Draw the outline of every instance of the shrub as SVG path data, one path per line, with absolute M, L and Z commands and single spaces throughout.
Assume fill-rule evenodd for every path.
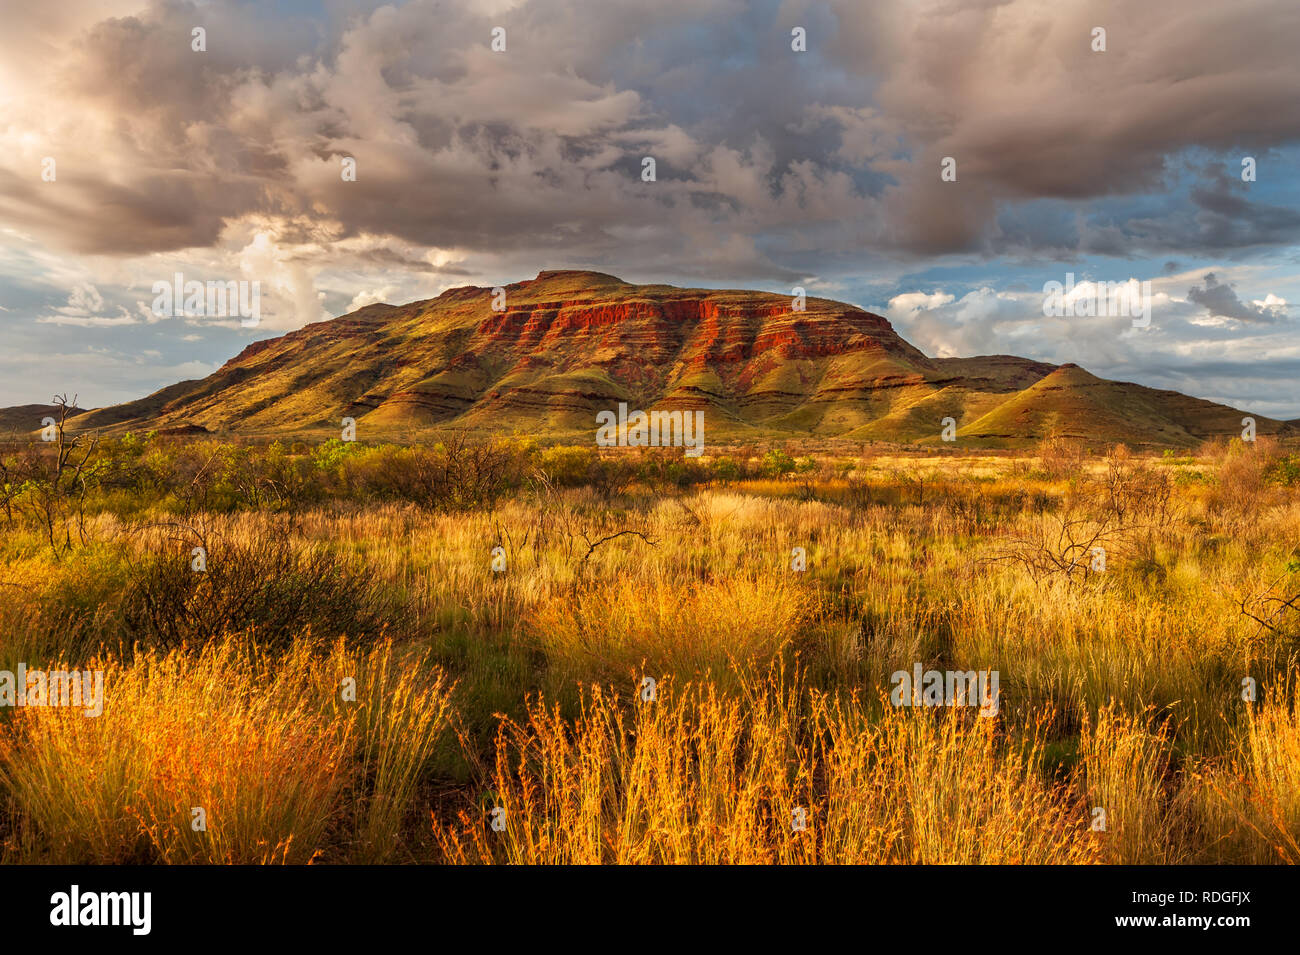
M 452 511 L 490 507 L 508 491 L 523 484 L 528 450 L 504 441 L 474 444 L 457 434 L 431 447 L 382 446 L 345 459 L 344 472 L 347 480 L 366 493 L 382 499 L 407 501 L 427 510 Z
M 545 449 L 538 454 L 537 467 L 551 483 L 557 486 L 568 487 L 581 486 L 585 484 L 593 469 L 600 466 L 600 455 L 595 447 L 558 446 Z
M 376 638 L 390 622 L 403 622 L 393 603 L 380 595 L 369 573 L 343 563 L 324 549 L 297 549 L 284 539 L 264 534 L 247 543 L 231 542 L 215 545 L 206 555 L 206 571 L 194 571 L 189 553 L 156 555 L 141 562 L 132 573 L 124 595 L 121 612 L 129 639 L 148 647 L 166 650 L 188 644 L 202 646 L 230 633 L 251 631 L 261 645 L 284 647 L 307 629 L 323 636 L 345 635 L 355 639 Z
M 721 457 L 712 462 L 712 470 L 714 479 L 725 485 L 740 479 L 742 474 L 741 468 L 731 457 Z
M 1300 454 L 1290 454 L 1280 457 L 1266 469 L 1265 478 L 1268 482 L 1287 487 L 1293 487 L 1300 483 Z
M 796 468 L 795 461 L 786 452 L 778 448 L 772 448 L 762 458 L 762 470 L 765 476 L 772 478 L 780 478 L 792 472 Z
M 1053 432 L 1042 439 L 1037 446 L 1036 453 L 1040 469 L 1049 477 L 1056 479 L 1078 473 L 1082 468 L 1084 457 L 1084 447 L 1082 441 Z

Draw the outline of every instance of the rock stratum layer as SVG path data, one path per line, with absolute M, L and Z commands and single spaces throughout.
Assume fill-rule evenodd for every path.
M 177 383 L 140 400 L 89 412 L 74 419 L 77 427 L 275 434 L 338 428 L 343 417 L 355 418 L 362 437 L 440 427 L 533 434 L 593 432 L 596 413 L 625 402 L 633 409 L 705 408 L 708 436 L 797 434 L 937 444 L 943 417 L 958 422 L 958 440 L 994 445 L 1035 440 L 1051 432 L 1093 440 L 1176 446 L 1240 432 L 1243 412 L 1181 394 L 1098 378 L 1071 364 L 1056 366 L 1014 356 L 932 359 L 899 337 L 885 318 L 844 303 L 808 298 L 805 311 L 793 312 L 790 297 L 765 293 L 632 285 L 603 273 L 563 270 L 505 287 L 506 310 L 494 312 L 491 288 L 454 287 L 436 298 L 400 306 L 378 304 L 249 346 L 206 379 Z M 1295 433 L 1292 425 L 1255 416 L 1259 433 Z

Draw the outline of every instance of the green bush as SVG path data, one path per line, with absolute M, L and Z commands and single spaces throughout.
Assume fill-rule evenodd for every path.
M 784 477 L 795 470 L 796 464 L 792 457 L 781 449 L 773 448 L 766 453 L 762 460 L 763 473 L 768 477 L 777 478 Z
M 1278 458 L 1266 473 L 1266 481 L 1288 487 L 1294 486 L 1300 482 L 1300 455 L 1292 454 Z
M 599 468 L 601 461 L 597 448 L 589 446 L 558 446 L 545 449 L 537 455 L 537 468 L 544 473 L 549 481 L 557 486 L 572 487 L 586 484 L 592 472 Z
M 739 480 L 743 474 L 741 468 L 731 457 L 723 457 L 712 462 L 713 479 L 725 484 Z

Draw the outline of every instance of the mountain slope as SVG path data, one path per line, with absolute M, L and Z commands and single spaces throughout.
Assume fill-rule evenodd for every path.
M 1239 435 L 1242 429 L 1243 412 L 1176 392 L 1098 378 L 1074 364 L 1065 364 L 970 423 L 962 423 L 958 436 L 996 444 L 1026 434 L 1057 433 L 1067 437 L 1088 438 L 1095 434 L 1132 435 L 1138 443 L 1188 445 L 1215 435 Z M 1283 433 L 1290 429 L 1282 423 L 1256 417 L 1257 427 L 1261 433 Z
M 505 310 L 494 311 L 491 288 L 452 288 L 436 298 L 399 307 L 379 304 L 249 346 L 211 376 L 171 386 L 140 400 L 84 414 L 76 419 L 77 428 L 201 427 L 213 431 L 271 434 L 338 428 L 343 417 L 355 418 L 363 437 L 435 426 L 559 433 L 594 432 L 596 412 L 626 402 L 630 408 L 705 408 L 708 433 L 712 437 L 800 433 L 907 441 L 937 440 L 942 417 L 952 416 L 962 435 L 986 444 L 1033 440 L 1052 429 L 1134 444 L 1189 444 L 1206 436 L 1240 432 L 1240 412 L 1184 396 L 1096 378 L 1071 365 L 1058 367 L 1011 356 L 931 359 L 898 336 L 885 318 L 844 303 L 809 298 L 804 311 L 792 311 L 790 297 L 758 292 L 633 285 L 601 272 L 561 270 L 505 287 Z M 1259 418 L 1260 433 L 1293 428 Z

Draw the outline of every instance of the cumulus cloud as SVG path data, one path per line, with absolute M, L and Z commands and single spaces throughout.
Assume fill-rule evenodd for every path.
M 951 303 L 954 299 L 954 295 L 941 291 L 927 293 L 919 291 L 899 294 L 890 299 L 888 305 L 888 314 L 898 316 L 905 316 L 920 310 L 930 310 Z
M 86 327 L 105 327 L 136 324 L 139 320 L 131 315 L 122 305 L 105 313 L 105 300 L 95 286 L 85 281 L 74 286 L 65 305 L 53 309 L 37 319 L 37 323 Z

